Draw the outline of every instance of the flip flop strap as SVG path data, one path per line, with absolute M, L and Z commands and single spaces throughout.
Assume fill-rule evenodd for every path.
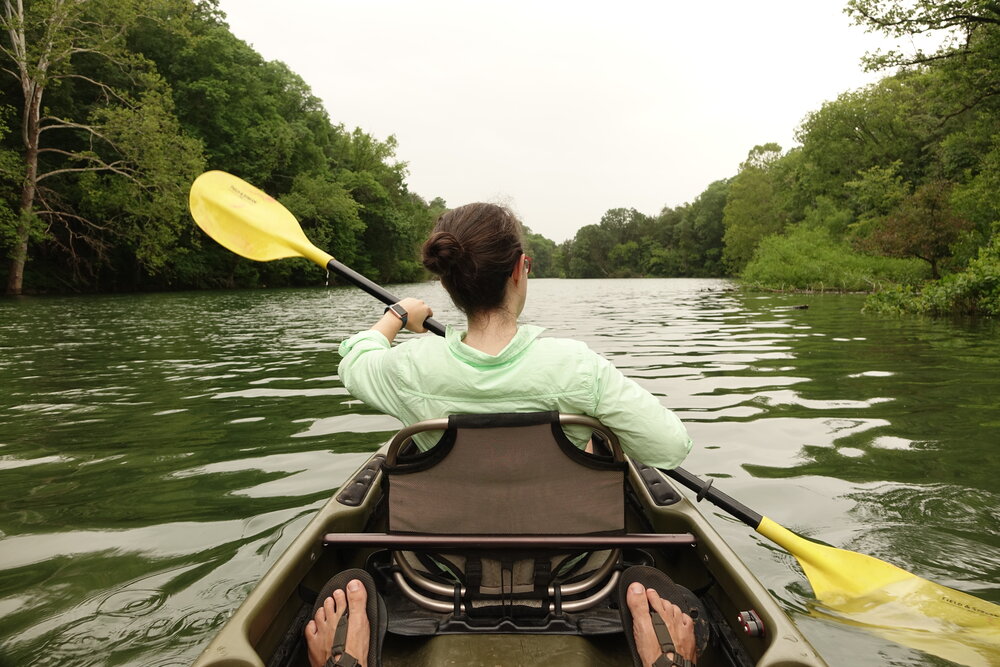
M 346 609 L 338 621 L 332 643 L 331 652 L 331 656 L 324 665 L 324 667 L 354 667 L 357 663 L 356 659 L 345 653 L 345 647 L 348 629 L 348 615 L 349 611 Z M 347 663 L 340 662 L 346 657 L 353 662 Z M 339 654 L 342 656 L 334 662 L 333 656 Z
M 328 659 L 328 660 L 324 667 L 355 667 L 359 664 L 356 658 L 347 653 L 342 653 L 338 659 L 334 662 L 332 657 Z
M 654 632 L 661 647 L 662 655 L 653 663 L 653 667 L 695 667 L 693 662 L 686 658 L 680 656 L 678 653 L 665 623 L 656 611 L 651 613 L 651 618 Z M 672 653 L 674 658 L 668 658 L 666 653 Z

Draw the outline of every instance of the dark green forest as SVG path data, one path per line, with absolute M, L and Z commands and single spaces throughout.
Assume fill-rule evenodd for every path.
M 33 0 L 0 7 L 4 30 L 0 40 L 0 249 L 8 269 L 7 294 L 309 285 L 322 281 L 321 271 L 303 260 L 262 264 L 243 260 L 206 239 L 190 221 L 185 202 L 192 179 L 209 168 L 233 172 L 275 196 L 299 219 L 309 239 L 379 283 L 425 279 L 416 250 L 446 203 L 410 192 L 393 136 L 382 140 L 332 120 L 305 82 L 280 62 L 268 62 L 231 33 L 215 3 L 184 0 Z M 912 36 L 933 36 L 934 50 L 871 53 L 863 65 L 885 76 L 869 87 L 847 91 L 808 115 L 797 129 L 796 146 L 786 149 L 762 137 L 733 176 L 710 184 L 694 201 L 649 215 L 631 208 L 611 209 L 561 245 L 528 231 L 528 247 L 539 277 L 738 277 L 745 287 L 770 290 L 872 291 L 867 308 L 891 312 L 1000 314 L 1000 5 L 984 0 L 953 1 L 850 0 L 844 10 L 859 30 L 877 31 L 908 45 Z

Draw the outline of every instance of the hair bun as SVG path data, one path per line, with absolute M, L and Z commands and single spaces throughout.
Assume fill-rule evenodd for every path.
M 423 247 L 423 265 L 430 271 L 438 275 L 444 275 L 451 272 L 463 259 L 465 250 L 460 240 L 448 231 L 439 231 L 432 234 L 425 243 Z

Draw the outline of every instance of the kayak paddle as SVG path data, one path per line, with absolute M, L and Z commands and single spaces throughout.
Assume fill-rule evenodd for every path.
M 682 468 L 661 471 L 698 494 L 698 500 L 709 500 L 794 556 L 800 564 L 817 598 L 832 610 L 850 614 L 851 618 L 866 618 L 865 625 L 880 626 L 887 634 L 910 629 L 914 612 L 922 618 L 939 620 L 942 625 L 918 627 L 921 638 L 892 635 L 896 641 L 970 664 L 968 655 L 1000 655 L 1000 606 L 926 580 L 876 558 L 812 542 L 757 513 Z M 387 305 L 399 299 L 310 243 L 294 216 L 273 198 L 237 177 L 221 171 L 209 171 L 196 178 L 190 193 L 190 210 L 197 224 L 211 237 L 231 251 L 255 261 L 265 261 L 302 256 L 339 275 Z M 426 329 L 444 336 L 444 328 L 433 319 L 425 320 Z M 879 617 L 871 613 L 874 608 L 889 609 L 889 614 Z M 947 642 L 951 650 L 942 649 L 942 642 Z M 948 632 L 961 637 L 948 639 Z
M 682 468 L 660 471 L 698 494 L 696 500 L 706 499 L 741 521 L 794 556 L 800 565 L 818 600 L 830 610 L 862 624 L 873 627 L 894 641 L 964 664 L 992 664 L 990 656 L 1000 661 L 1000 606 L 927 580 L 873 557 L 820 544 L 801 537 L 772 520 L 755 512 Z
M 222 171 L 209 171 L 199 176 L 194 182 L 190 191 L 189 204 L 192 216 L 201 229 L 217 242 L 234 253 L 256 261 L 266 261 L 294 257 L 304 257 L 342 277 L 389 306 L 400 300 L 369 279 L 351 269 L 311 243 L 292 214 L 280 203 L 259 189 L 237 177 Z M 424 323 L 427 329 L 439 335 L 444 335 L 444 327 L 429 317 Z

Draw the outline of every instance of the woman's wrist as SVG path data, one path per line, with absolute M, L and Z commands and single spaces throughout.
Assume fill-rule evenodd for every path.
M 383 315 L 371 328 L 380 333 L 391 343 L 403 328 L 403 324 L 401 319 L 391 311 L 386 311 Z

